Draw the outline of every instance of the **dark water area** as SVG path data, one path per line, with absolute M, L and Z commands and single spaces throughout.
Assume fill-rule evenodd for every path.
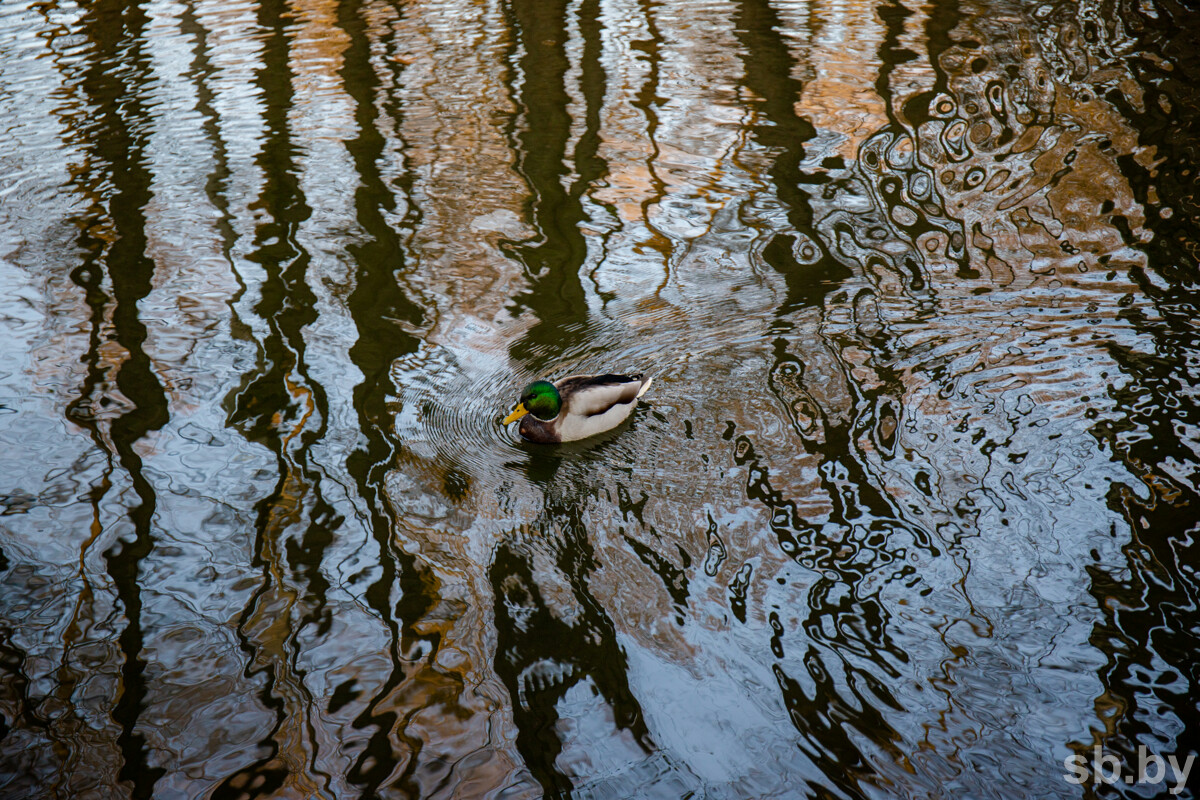
M 840 0 L 158 1 L 0 3 L 0 798 L 1015 798 L 1196 796 L 1200 706 L 1200 12 L 1172 0 L 917 3 Z M 524 443 L 498 422 L 532 378 L 611 370 L 649 373 L 655 384 L 629 422 L 595 439 L 554 448 Z

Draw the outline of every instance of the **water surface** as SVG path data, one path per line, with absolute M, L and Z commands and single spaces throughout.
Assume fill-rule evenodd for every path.
M 507 0 L 503 2 L 55 0 L 0 5 L 0 792 L 3 797 L 848 798 L 1153 796 L 1174 784 L 1073 785 L 1063 760 L 1103 754 L 1134 770 L 1141 751 L 1184 759 L 1200 732 L 1200 340 L 1195 319 L 1200 301 L 1200 18 L 1175 2 L 859 2 L 855 0 Z M 616 369 L 654 374 L 654 387 L 630 422 L 593 441 L 553 449 L 526 444 L 497 422 L 532 378 Z

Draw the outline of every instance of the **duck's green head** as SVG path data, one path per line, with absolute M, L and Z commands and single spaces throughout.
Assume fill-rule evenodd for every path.
M 502 424 L 508 424 L 530 413 L 542 421 L 548 421 L 557 417 L 562 407 L 562 399 L 556 387 L 550 382 L 543 380 L 533 382 L 525 388 L 515 409 L 504 419 Z

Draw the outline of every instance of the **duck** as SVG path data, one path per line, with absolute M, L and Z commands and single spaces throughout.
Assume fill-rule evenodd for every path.
M 502 424 L 507 425 L 520 420 L 518 432 L 524 439 L 538 443 L 551 444 L 585 439 L 615 428 L 631 414 L 639 400 L 650 388 L 653 378 L 641 375 L 602 374 L 598 375 L 571 375 L 555 381 L 538 380 L 525 387 L 514 410 L 503 419 Z

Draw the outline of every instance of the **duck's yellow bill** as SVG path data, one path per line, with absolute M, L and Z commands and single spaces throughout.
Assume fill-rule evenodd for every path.
M 515 409 L 502 421 L 503 426 L 518 420 L 530 412 L 524 407 L 523 403 L 519 403 Z

